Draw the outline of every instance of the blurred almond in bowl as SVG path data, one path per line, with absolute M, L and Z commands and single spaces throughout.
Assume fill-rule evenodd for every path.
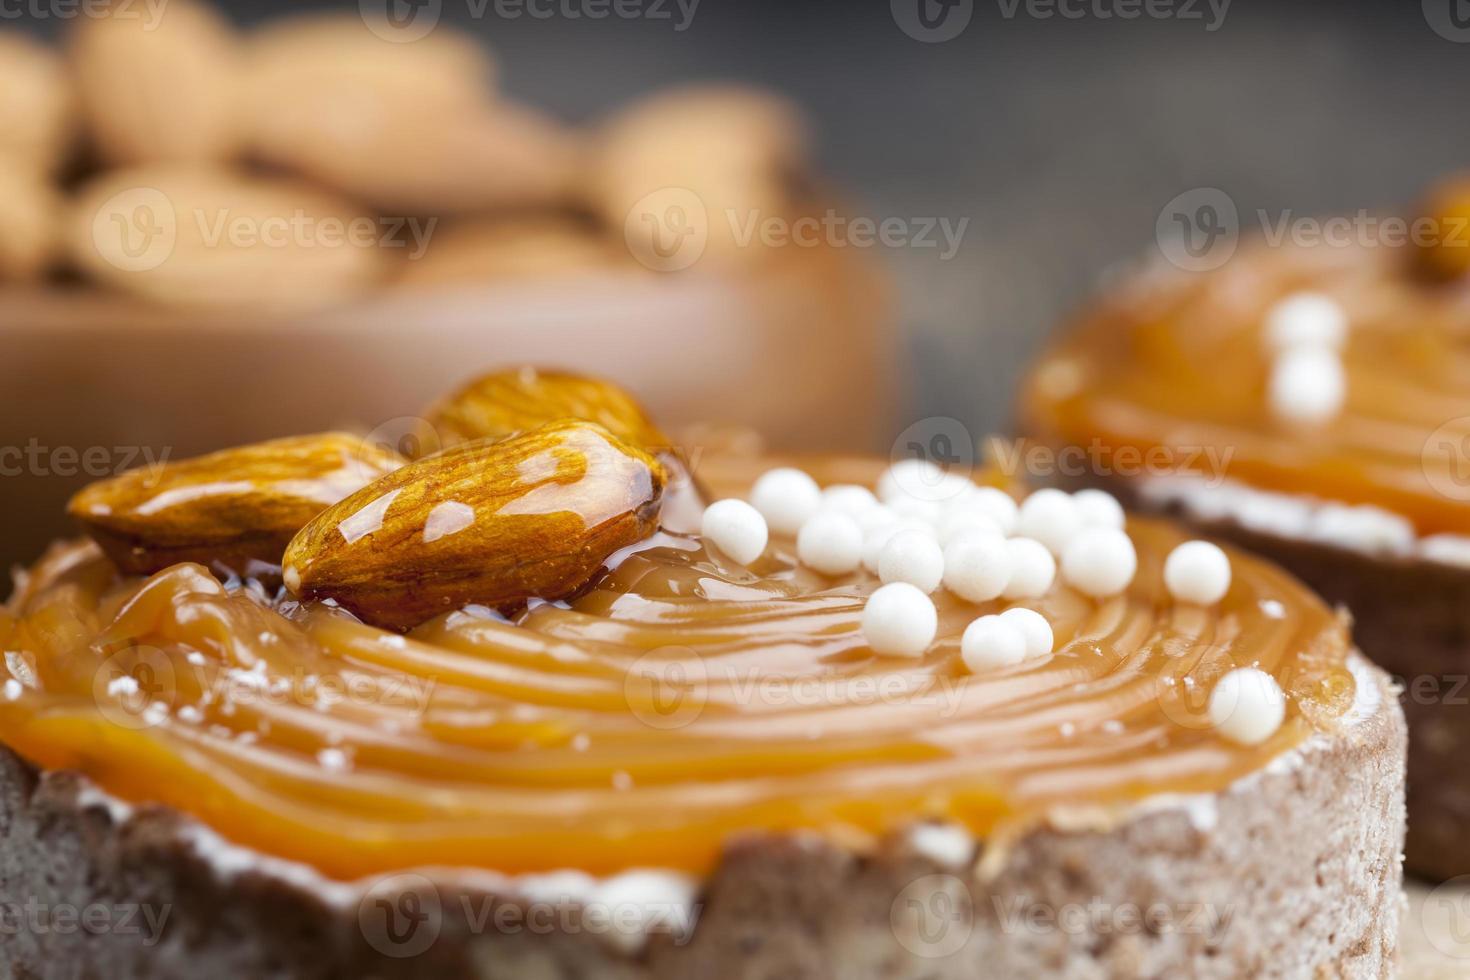
M 62 208 L 60 197 L 32 159 L 17 157 L 0 151 L 0 281 L 22 281 L 37 279 L 51 266 L 56 255 L 58 221 Z
M 633 253 L 648 266 L 671 272 L 707 255 L 718 261 L 759 260 L 765 253 L 756 230 L 762 220 L 789 217 L 807 171 L 806 131 L 799 113 L 788 101 L 758 90 L 729 86 L 702 86 L 676 90 L 647 98 L 621 111 L 602 128 L 594 150 L 592 200 L 600 215 L 611 227 L 621 228 Z
M 566 201 L 576 188 L 581 168 L 581 140 L 549 117 L 532 108 L 492 98 L 493 64 L 474 41 L 442 28 L 406 44 L 387 40 L 357 17 L 315 16 L 288 20 L 262 30 L 248 41 L 240 103 L 250 157 L 336 188 L 390 214 L 468 212 L 499 207 L 532 207 Z
M 52 171 L 65 155 L 75 132 L 75 100 L 71 81 L 59 56 L 26 36 L 14 33 L 0 33 L 0 152 L 30 163 L 39 171 Z
M 384 225 L 333 194 L 295 181 L 248 176 L 214 168 L 175 166 L 114 171 L 92 181 L 72 200 L 65 226 L 70 259 L 87 274 L 118 289 L 171 306 L 266 308 L 276 310 L 307 309 L 347 301 L 379 282 L 385 268 L 381 248 Z
M 642 269 L 629 261 L 627 254 L 617 249 L 600 230 L 572 215 L 549 215 L 468 219 L 437 227 L 421 256 L 409 258 L 396 282 L 404 288 L 429 289 L 448 286 L 485 284 L 519 280 L 537 280 L 603 271 Z
M 74 23 L 68 39 L 71 67 L 88 133 L 95 150 L 104 162 L 118 166 L 158 162 L 202 163 L 223 160 L 235 152 L 239 136 L 234 109 L 239 71 L 237 42 L 232 29 L 212 8 L 187 0 L 170 0 L 165 4 L 112 3 L 102 8 L 102 14 L 80 17 Z

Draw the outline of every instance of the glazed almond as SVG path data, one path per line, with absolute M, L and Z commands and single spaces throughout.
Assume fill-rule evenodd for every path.
M 331 433 L 281 439 L 230 449 L 152 469 L 141 468 L 89 485 L 71 499 L 68 511 L 125 574 L 149 574 L 179 562 L 193 561 L 245 572 L 252 561 L 277 565 L 287 544 L 306 523 L 328 506 L 402 465 L 402 457 L 348 434 Z
M 630 393 L 609 381 L 568 372 L 522 367 L 480 376 L 434 406 L 426 413 L 443 446 L 484 438 L 499 438 L 563 419 L 579 419 L 599 424 L 618 438 L 653 453 L 668 447 L 671 443 Z
M 318 515 L 289 543 L 283 564 L 283 581 L 301 599 L 332 600 L 373 625 L 405 631 L 441 613 L 474 603 L 508 610 L 532 598 L 559 599 L 586 587 L 612 553 L 648 537 L 656 529 L 665 480 L 663 467 L 645 452 L 625 444 L 601 425 L 567 418 L 505 439 L 466 442 L 392 472 Z

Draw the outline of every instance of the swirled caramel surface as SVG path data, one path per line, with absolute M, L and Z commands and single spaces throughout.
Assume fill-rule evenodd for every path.
M 345 878 L 416 866 L 479 867 L 514 873 L 572 867 L 598 873 L 647 866 L 708 872 L 731 837 L 750 831 L 812 831 L 860 848 L 923 818 L 954 820 L 984 837 L 1021 827 L 1056 807 L 1121 808 L 1158 792 L 1214 792 L 1342 718 L 1355 697 L 1344 623 L 1289 576 L 1266 564 L 1232 552 L 1235 584 L 1217 607 L 1173 606 L 1160 582 L 1162 561 L 1181 533 L 1162 523 L 1131 521 L 1140 571 L 1126 595 L 1097 602 L 1059 585 L 1032 605 L 1054 624 L 1056 653 L 980 676 L 965 672 L 958 641 L 966 624 L 1009 603 L 967 604 L 939 591 L 939 639 L 920 660 L 875 656 L 862 641 L 858 619 L 873 577 L 824 578 L 795 563 L 791 541 L 778 538 L 750 569 L 733 565 L 694 538 L 661 533 L 616 557 L 606 575 L 572 602 L 534 605 L 513 621 L 474 607 L 444 614 L 403 635 L 368 627 L 329 604 L 295 604 L 250 582 L 221 581 L 198 564 L 176 564 L 147 578 L 123 577 L 91 543 L 60 544 L 23 578 L 0 620 L 0 740 L 45 769 L 80 771 L 122 801 L 163 803 L 195 816 L 229 840 Z M 1286 723 L 1264 744 L 1248 748 L 1225 741 L 1204 719 L 1208 691 L 1228 668 L 1255 664 L 1277 677 L 1289 698 Z M 729 458 L 703 461 L 700 475 L 718 493 L 738 492 L 771 462 Z M 821 482 L 873 481 L 879 468 L 869 460 L 803 460 Z
M 1413 274 L 1403 249 L 1380 247 L 1271 247 L 1258 243 L 1207 274 L 1153 268 L 1104 297 L 1034 370 L 1023 395 L 1023 420 L 1030 433 L 1055 444 L 1086 448 L 1102 472 L 1127 477 L 1164 468 L 1229 478 L 1265 489 L 1383 508 L 1408 518 L 1420 534 L 1470 533 L 1470 290 L 1470 280 L 1435 284 Z M 1272 361 L 1262 324 L 1272 304 L 1303 290 L 1335 299 L 1350 324 L 1342 354 L 1347 384 L 1343 410 L 1321 425 L 1292 425 L 1273 416 L 1266 391 Z

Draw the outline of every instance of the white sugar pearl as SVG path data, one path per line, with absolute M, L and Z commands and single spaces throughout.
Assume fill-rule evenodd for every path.
M 994 521 L 1000 528 L 1003 534 L 1009 535 L 1015 532 L 1019 517 L 1019 506 L 1011 496 L 998 488 L 990 487 L 978 487 L 963 497 L 968 504 Z
M 868 488 L 854 484 L 837 484 L 826 488 L 821 494 L 821 508 L 849 515 L 855 517 L 880 505 L 878 499 Z
M 932 593 L 939 585 L 944 575 L 945 563 L 943 551 L 932 535 L 920 531 L 908 530 L 893 534 L 881 549 L 878 564 L 878 575 L 884 583 L 905 582 L 915 586 L 925 593 Z
M 718 549 L 737 562 L 747 565 L 756 560 L 765 550 L 769 535 L 765 519 L 754 507 L 742 500 L 731 498 L 713 502 L 704 511 L 701 524 L 702 536 L 715 544 Z
M 978 673 L 1020 663 L 1025 659 L 1027 650 L 1026 638 L 1017 626 L 1006 622 L 996 615 L 988 615 L 975 620 L 963 632 L 961 644 L 961 657 L 971 672 Z
M 1031 657 L 1043 656 L 1053 652 L 1055 642 L 1053 629 L 1048 621 L 1040 612 L 1024 607 L 1015 607 L 1000 613 L 998 618 L 1019 630 L 1026 640 L 1026 656 Z
M 1044 488 L 1031 494 L 1020 506 L 1017 528 L 1018 535 L 1039 541 L 1055 554 L 1059 554 L 1077 533 L 1083 529 L 1083 519 L 1074 500 L 1069 494 L 1055 488 Z
M 864 608 L 861 622 L 864 639 L 874 652 L 881 655 L 915 657 L 921 656 L 933 641 L 937 631 L 937 611 L 930 597 L 909 583 L 896 582 L 882 586 L 872 593 Z
M 1102 527 L 1120 529 L 1124 527 L 1126 518 L 1123 507 L 1114 496 L 1102 490 L 1089 488 L 1073 493 L 1073 500 L 1085 527 Z
M 1302 348 L 1283 353 L 1273 364 L 1268 387 L 1270 407 L 1276 416 L 1288 422 L 1302 424 L 1319 424 L 1330 420 L 1340 412 L 1346 400 L 1347 380 L 1340 358 L 1333 351 L 1308 348 Z
M 795 535 L 803 523 L 816 513 L 822 502 L 822 492 L 816 481 L 805 472 L 794 468 L 784 467 L 770 470 L 761 476 L 754 484 L 750 494 L 750 502 L 764 517 L 770 529 L 776 533 Z
M 1239 668 L 1229 672 L 1220 679 L 1211 693 L 1208 706 L 1209 719 L 1218 731 L 1229 740 L 1246 745 L 1256 745 L 1271 737 L 1281 726 L 1285 713 L 1285 697 L 1274 677 L 1256 668 Z
M 1225 552 L 1216 545 L 1205 541 L 1188 541 L 1174 548 L 1165 561 L 1163 576 L 1168 591 L 1178 601 L 1202 605 L 1212 605 L 1220 601 L 1228 592 L 1232 578 L 1231 564 Z
M 1302 347 L 1338 349 L 1344 342 L 1348 327 L 1347 316 L 1339 305 L 1329 297 L 1317 293 L 1303 292 L 1290 295 L 1273 305 L 1265 315 L 1265 335 L 1268 346 L 1274 350 L 1279 351 Z
M 943 558 L 944 563 L 943 582 L 948 591 L 969 602 L 984 602 L 1000 596 L 1011 577 L 1011 553 L 1006 541 L 998 535 L 993 536 L 983 532 L 959 536 L 945 548 Z
M 797 553 L 801 562 L 819 572 L 828 575 L 840 575 L 855 571 L 862 560 L 863 532 L 853 518 L 841 513 L 821 511 L 806 522 L 800 529 L 797 539 Z
M 945 475 L 943 468 L 932 462 L 915 458 L 896 461 L 881 475 L 878 484 L 878 497 L 885 503 L 891 504 L 895 501 L 906 497 L 923 499 L 944 483 Z
M 902 531 L 916 531 L 933 535 L 933 528 L 924 522 L 910 518 L 896 518 L 886 523 L 868 529 L 864 531 L 863 566 L 875 574 L 879 571 L 879 561 L 883 548 L 894 535 Z
M 937 526 L 939 540 L 946 545 L 962 535 L 973 533 L 984 533 L 999 538 L 1006 536 L 1000 526 L 990 517 L 977 509 L 961 506 L 946 508 Z
M 1115 595 L 1126 589 L 1133 579 L 1137 568 L 1137 557 L 1135 547 L 1125 532 L 1110 528 L 1092 528 L 1084 531 L 1071 540 L 1063 552 L 1060 566 L 1064 580 L 1071 586 L 1088 595 L 1100 598 Z
M 888 504 L 889 509 L 900 517 L 912 519 L 921 521 L 933 527 L 938 525 L 944 514 L 944 509 L 939 502 L 909 497 L 901 497 Z
M 891 508 L 881 504 L 876 504 L 871 507 L 852 515 L 859 525 L 865 532 L 881 526 L 891 525 L 898 522 L 900 518 Z
M 1056 562 L 1050 551 L 1041 543 L 1029 538 L 1013 538 L 1006 541 L 1011 563 L 1011 577 L 1002 593 L 1003 597 L 1010 599 L 1034 598 L 1044 595 L 1052 586 L 1056 573 Z

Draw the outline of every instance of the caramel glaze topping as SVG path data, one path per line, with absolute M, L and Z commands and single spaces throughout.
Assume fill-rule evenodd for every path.
M 1110 296 L 1050 351 L 1032 375 L 1023 395 L 1022 412 L 1028 433 L 1058 445 L 1102 448 L 1123 477 L 1141 453 L 1170 449 L 1156 458 L 1162 466 L 1228 477 L 1260 488 L 1380 507 L 1407 517 L 1421 534 L 1470 532 L 1470 487 L 1462 470 L 1470 442 L 1470 280 L 1433 284 L 1414 274 L 1402 250 L 1386 247 L 1267 247 L 1263 244 L 1241 251 L 1220 269 L 1207 273 L 1151 271 Z M 1347 381 L 1346 403 L 1337 417 L 1320 425 L 1293 426 L 1273 416 L 1266 390 L 1272 358 L 1264 339 L 1263 320 L 1273 303 L 1302 290 L 1334 298 L 1350 320 L 1342 353 Z M 1118 456 L 1120 446 L 1135 456 Z
M 965 673 L 958 640 L 969 621 L 1012 603 L 967 604 L 938 591 L 939 639 L 922 659 L 878 658 L 863 644 L 858 619 L 873 576 L 828 580 L 795 564 L 792 541 L 778 538 L 750 570 L 733 565 L 692 538 L 662 533 L 618 556 L 607 574 L 572 602 L 534 605 L 512 621 L 476 608 L 443 614 L 404 635 L 367 627 L 329 603 L 294 604 L 250 582 L 222 582 L 199 564 L 177 564 L 147 578 L 123 577 L 92 543 L 59 544 L 23 578 L 0 618 L 0 740 L 42 768 L 80 771 L 123 801 L 164 803 L 195 816 L 230 840 L 346 879 L 413 866 L 479 867 L 514 873 L 573 867 L 600 874 L 641 866 L 709 872 L 732 836 L 754 831 L 813 831 L 860 848 L 925 817 L 955 821 L 996 840 L 1058 807 L 1115 808 L 1160 792 L 1214 792 L 1342 718 L 1355 698 L 1346 625 L 1295 581 L 1274 567 L 1233 552 L 1234 584 L 1222 604 L 1209 608 L 1172 605 L 1161 582 L 1162 561 L 1181 535 L 1165 523 L 1131 521 L 1141 567 L 1127 594 L 1100 603 L 1060 586 L 1032 603 L 1055 626 L 1057 653 L 977 677 Z M 1247 664 L 1272 672 L 1290 698 L 1285 725 L 1263 745 L 1246 748 L 1222 739 L 1204 717 L 1209 690 L 1226 670 Z M 719 494 L 740 493 L 772 460 L 705 459 L 700 473 Z M 802 460 L 820 482 L 873 482 L 880 468 L 872 460 Z

